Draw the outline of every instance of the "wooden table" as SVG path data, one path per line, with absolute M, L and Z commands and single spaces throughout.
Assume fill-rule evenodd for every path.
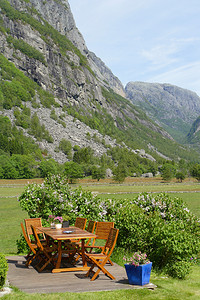
M 71 226 L 67 228 L 55 229 L 44 227 L 36 227 L 42 232 L 46 235 L 46 236 L 58 241 L 58 256 L 56 264 L 56 267 L 51 271 L 54 273 L 64 272 L 69 271 L 85 271 L 89 270 L 90 267 L 88 267 L 87 262 L 85 258 L 85 240 L 89 238 L 94 238 L 97 236 L 96 235 L 76 227 Z M 78 240 L 80 239 L 81 241 L 81 254 L 83 266 L 79 267 L 65 268 L 61 268 L 62 250 L 62 241 L 70 240 Z M 72 233 L 63 233 L 63 231 L 72 231 Z

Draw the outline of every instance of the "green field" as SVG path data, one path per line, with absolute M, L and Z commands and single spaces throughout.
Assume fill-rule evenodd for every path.
M 109 292 L 81 293 L 47 294 L 48 295 L 42 294 L 38 295 L 34 294 L 30 295 L 23 293 L 15 289 L 13 294 L 3 297 L 3 299 L 32 299 L 36 297 L 39 299 L 84 299 L 85 297 L 88 299 L 130 299 L 169 299 L 167 300 L 188 299 L 195 300 L 200 298 L 200 266 L 197 265 L 192 268 L 192 271 L 186 280 L 173 279 L 164 275 L 156 274 L 153 270 L 151 280 L 158 287 L 153 291 L 144 289 L 140 290 L 124 290 Z M 172 197 L 180 197 L 186 202 L 189 209 L 199 216 L 200 216 L 200 201 L 199 184 L 154 184 L 140 184 L 134 185 L 109 185 L 111 184 L 103 185 L 90 185 L 82 184 L 83 188 L 97 193 L 102 199 L 107 198 L 133 198 L 137 196 L 137 193 L 144 192 L 155 192 L 168 191 Z M 17 249 L 15 241 L 20 235 L 21 231 L 20 224 L 27 216 L 26 212 L 22 211 L 16 198 L 21 194 L 24 189 L 25 185 L 12 184 L 6 185 L 5 183 L 0 185 L 0 214 L 1 218 L 0 227 L 0 252 L 7 254 L 16 254 Z

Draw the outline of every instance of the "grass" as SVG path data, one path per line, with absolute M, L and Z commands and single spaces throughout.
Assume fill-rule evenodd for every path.
M 24 186 L 19 187 L 19 186 L 13 187 L 15 186 L 2 187 L 1 185 L 0 190 L 0 213 L 1 217 L 0 228 L 0 252 L 8 254 L 16 254 L 17 250 L 15 239 L 19 238 L 21 230 L 20 223 L 22 220 L 28 216 L 26 212 L 22 211 L 16 198 L 21 194 L 24 189 Z
M 200 298 L 200 265 L 195 265 L 186 280 L 182 280 L 174 279 L 161 274 L 156 274 L 153 270 L 151 280 L 157 287 L 154 291 L 145 289 L 124 290 L 100 292 L 80 293 L 64 293 L 42 294 L 27 294 L 22 292 L 15 288 L 13 293 L 2 298 L 3 299 L 33 299 L 37 297 L 38 300 L 43 299 L 51 300 L 52 299 L 83 299 L 87 298 L 88 300 L 99 299 L 146 299 L 158 299 L 177 300 L 188 299 L 195 300 Z M 17 249 L 15 241 L 20 235 L 21 230 L 20 223 L 27 216 L 26 212 L 22 211 L 16 198 L 22 193 L 27 182 L 28 181 L 0 181 L 0 213 L 1 217 L 0 228 L 0 252 L 7 254 L 16 254 Z M 163 184 L 157 182 L 155 183 L 143 181 L 145 182 L 138 182 L 134 185 L 126 182 L 124 185 L 110 184 L 105 184 L 89 185 L 83 182 L 82 186 L 87 189 L 97 192 L 104 191 L 104 194 L 98 194 L 102 198 L 112 198 L 110 197 L 119 198 L 133 198 L 140 192 L 144 192 L 144 186 L 146 191 L 152 191 L 152 189 L 155 193 L 158 186 L 161 191 L 166 190 L 171 191 L 173 190 L 177 192 L 169 194 L 173 197 L 177 196 L 182 198 L 187 203 L 189 208 L 200 217 L 199 193 L 194 191 L 196 187 L 199 192 L 199 186 L 197 182 L 189 183 L 184 183 L 180 184 L 176 183 Z M 120 260 L 120 255 L 117 254 L 118 257 L 113 257 L 115 261 Z
M 119 193 L 131 193 L 152 192 L 178 192 L 183 191 L 192 192 L 196 191 L 200 192 L 200 184 L 198 183 L 168 183 L 151 184 L 141 183 L 140 184 L 136 183 L 138 184 L 126 185 L 122 184 L 92 185 L 87 185 L 83 186 L 85 190 L 89 190 L 93 192 L 102 193 L 112 193 L 110 194 Z

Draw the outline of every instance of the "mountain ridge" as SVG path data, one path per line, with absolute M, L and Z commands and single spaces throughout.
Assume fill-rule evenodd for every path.
M 82 36 L 76 28 L 68 1 L 60 0 L 41 1 L 37 0 L 1 0 L 0 5 L 1 12 L 0 47 L 1 55 L 6 58 L 8 62 L 2 60 L 1 71 L 2 105 L 3 109 L 1 114 L 9 117 L 14 125 L 18 126 L 26 135 L 30 135 L 30 130 L 26 129 L 22 121 L 25 116 L 26 108 L 31 110 L 28 122 L 32 122 L 35 113 L 40 123 L 48 129 L 53 142 L 49 142 L 42 137 L 42 142 L 32 135 L 34 139 L 43 149 L 47 149 L 52 157 L 63 162 L 69 159 L 57 149 L 62 138 L 69 140 L 74 148 L 78 143 L 81 147 L 91 146 L 95 151 L 96 156 L 106 153 L 108 146 L 121 146 L 125 145 L 131 149 L 143 149 L 153 155 L 159 152 L 166 156 L 178 159 L 182 151 L 188 157 L 187 151 L 183 146 L 179 146 L 164 129 L 148 118 L 146 114 L 120 95 L 124 93 L 123 85 L 119 81 L 99 58 L 87 49 Z M 7 86 L 14 91 L 17 88 L 21 96 L 13 98 L 15 102 L 5 96 Z M 36 85 L 30 87 L 29 94 L 25 94 L 27 81 L 26 76 Z M 25 76 L 19 75 L 10 62 L 14 64 L 15 68 L 21 71 Z M 12 75 L 7 70 L 13 68 Z M 63 23 L 57 21 L 64 19 Z M 68 19 L 64 17 L 69 14 Z M 69 24 L 65 24 L 67 19 Z M 54 28 L 59 28 L 59 32 Z
M 194 121 L 200 114 L 200 97 L 196 93 L 186 89 L 184 89 L 174 85 L 165 83 L 163 84 L 158 83 L 136 82 L 129 82 L 125 88 L 126 95 L 129 100 L 134 104 L 145 110 L 148 116 L 150 117 L 171 134 L 176 140 L 180 142 L 184 140 L 190 129 Z

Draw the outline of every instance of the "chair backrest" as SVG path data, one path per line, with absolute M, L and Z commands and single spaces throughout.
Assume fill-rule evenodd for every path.
M 97 222 L 96 229 L 95 233 L 97 237 L 96 238 L 96 239 L 100 239 L 107 240 L 110 232 L 111 227 L 112 228 L 114 228 L 114 222 Z
M 32 224 L 31 226 L 32 232 L 36 242 L 38 248 L 42 251 L 44 251 L 44 248 L 38 236 L 37 230 Z
M 109 235 L 104 248 L 103 251 L 103 253 L 107 254 L 109 258 L 112 253 L 114 249 L 117 239 L 119 231 L 119 229 L 113 228 L 111 228 L 109 234 Z
M 23 235 L 31 251 L 35 254 L 36 253 L 35 249 L 31 243 L 26 233 L 23 223 L 21 223 L 21 227 L 22 229 Z
M 88 232 L 93 233 L 95 228 L 96 222 L 97 221 L 94 221 L 90 220 L 88 224 L 87 229 Z M 86 243 L 85 246 L 88 246 L 90 244 L 91 238 L 89 238 Z
M 77 227 L 84 230 L 86 225 L 87 220 L 88 219 L 84 218 L 77 217 L 75 223 L 75 227 Z
M 93 233 L 95 228 L 96 222 L 97 221 L 90 220 L 87 227 L 87 231 L 91 233 Z
M 31 242 L 31 235 L 33 235 L 32 227 L 30 226 L 38 227 L 42 227 L 42 225 L 41 218 L 30 218 L 28 219 L 23 220 L 25 221 L 25 223 L 26 231 L 29 239 Z M 38 234 L 42 234 L 43 235 L 43 239 L 45 239 L 45 237 L 44 233 L 43 233 L 37 229 L 36 231 Z

